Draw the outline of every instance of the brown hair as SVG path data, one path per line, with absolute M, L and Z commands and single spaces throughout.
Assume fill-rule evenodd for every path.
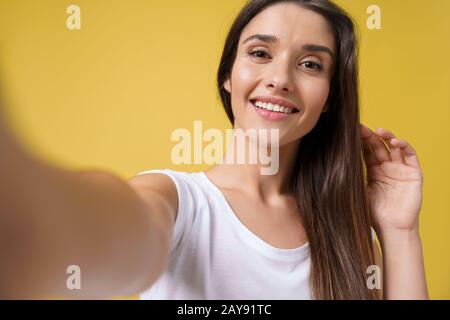
M 301 141 L 292 179 L 292 184 L 311 250 L 311 270 L 310 281 L 313 298 L 320 299 L 378 299 L 377 291 L 369 289 L 366 284 L 367 266 L 375 264 L 371 231 L 370 210 L 367 199 L 365 170 L 362 153 L 358 92 L 358 45 L 355 33 L 356 25 L 345 11 L 329 0 L 250 0 L 240 12 L 233 23 L 226 39 L 217 76 L 219 94 L 229 120 L 234 124 L 230 93 L 223 88 L 225 81 L 230 78 L 241 34 L 246 25 L 261 11 L 272 5 L 284 2 L 291 2 L 322 15 L 328 22 L 334 36 L 336 47 L 336 59 L 327 102 L 327 112 L 322 114 L 317 124 Z

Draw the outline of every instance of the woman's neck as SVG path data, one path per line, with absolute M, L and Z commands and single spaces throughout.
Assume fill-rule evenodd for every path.
M 248 137 L 245 137 L 245 143 L 244 147 L 236 143 L 229 144 L 225 154 L 221 163 L 215 165 L 207 171 L 209 177 L 220 187 L 237 190 L 241 190 L 246 193 L 262 199 L 268 199 L 274 196 L 287 195 L 292 195 L 291 180 L 300 143 L 300 139 L 279 147 L 279 144 L 263 145 Z M 269 155 L 271 162 L 276 161 L 276 164 L 272 163 L 269 164 L 278 170 L 271 170 L 269 174 L 263 174 L 263 167 L 267 168 L 267 164 L 260 160 L 260 154 Z M 252 149 L 257 151 L 258 155 L 256 163 L 249 161 L 249 155 Z M 239 156 L 244 156 L 244 163 L 238 162 Z M 278 151 L 273 149 L 278 147 Z

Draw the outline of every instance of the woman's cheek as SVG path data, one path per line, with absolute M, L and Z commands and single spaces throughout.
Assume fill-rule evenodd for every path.
M 256 69 L 243 63 L 236 65 L 234 69 L 240 71 L 232 73 L 232 108 L 235 115 L 243 115 L 247 111 L 246 109 L 249 96 L 254 90 L 256 86 L 259 73 Z
M 329 82 L 325 80 L 321 82 L 321 79 L 310 79 L 310 82 L 303 78 L 298 88 L 302 96 L 302 101 L 304 109 L 303 114 L 299 119 L 297 126 L 298 129 L 295 134 L 297 139 L 304 136 L 310 132 L 316 125 L 320 117 L 327 99 L 329 91 Z
M 235 75 L 235 79 L 234 80 L 237 85 L 237 89 L 238 88 L 242 90 L 242 92 L 238 92 L 238 94 L 243 94 L 246 92 L 250 91 L 252 89 L 252 85 L 259 79 L 259 73 L 258 69 L 254 66 L 250 66 L 245 63 L 240 64 L 235 70 L 239 70 L 233 75 Z M 240 97 L 243 98 L 245 97 Z
M 303 83 L 303 90 L 302 90 L 305 104 L 308 108 L 310 114 L 316 114 L 320 117 L 320 114 L 323 110 L 328 97 L 329 91 L 329 82 L 326 80 L 317 79 L 317 81 L 311 81 Z

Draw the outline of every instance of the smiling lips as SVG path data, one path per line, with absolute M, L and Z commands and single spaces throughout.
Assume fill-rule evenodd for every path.
M 257 97 L 250 100 L 250 101 L 257 112 L 259 114 L 264 118 L 268 120 L 283 120 L 288 118 L 291 114 L 299 112 L 299 108 L 292 103 L 286 100 L 281 98 L 264 96 L 265 97 Z

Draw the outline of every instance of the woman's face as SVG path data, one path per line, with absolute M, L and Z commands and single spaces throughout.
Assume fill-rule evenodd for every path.
M 225 89 L 231 93 L 232 108 L 235 119 L 234 127 L 246 130 L 251 128 L 258 129 L 279 129 L 280 146 L 301 138 L 314 128 L 324 108 L 329 92 L 335 53 L 334 39 L 327 22 L 321 15 L 292 3 L 281 3 L 267 8 L 252 19 L 242 32 L 231 76 L 224 84 Z M 274 103 L 285 107 L 277 111 L 278 107 Z M 260 102 L 266 102 L 262 109 Z M 270 100 L 275 97 L 282 100 Z M 256 103 L 255 99 L 261 101 Z

